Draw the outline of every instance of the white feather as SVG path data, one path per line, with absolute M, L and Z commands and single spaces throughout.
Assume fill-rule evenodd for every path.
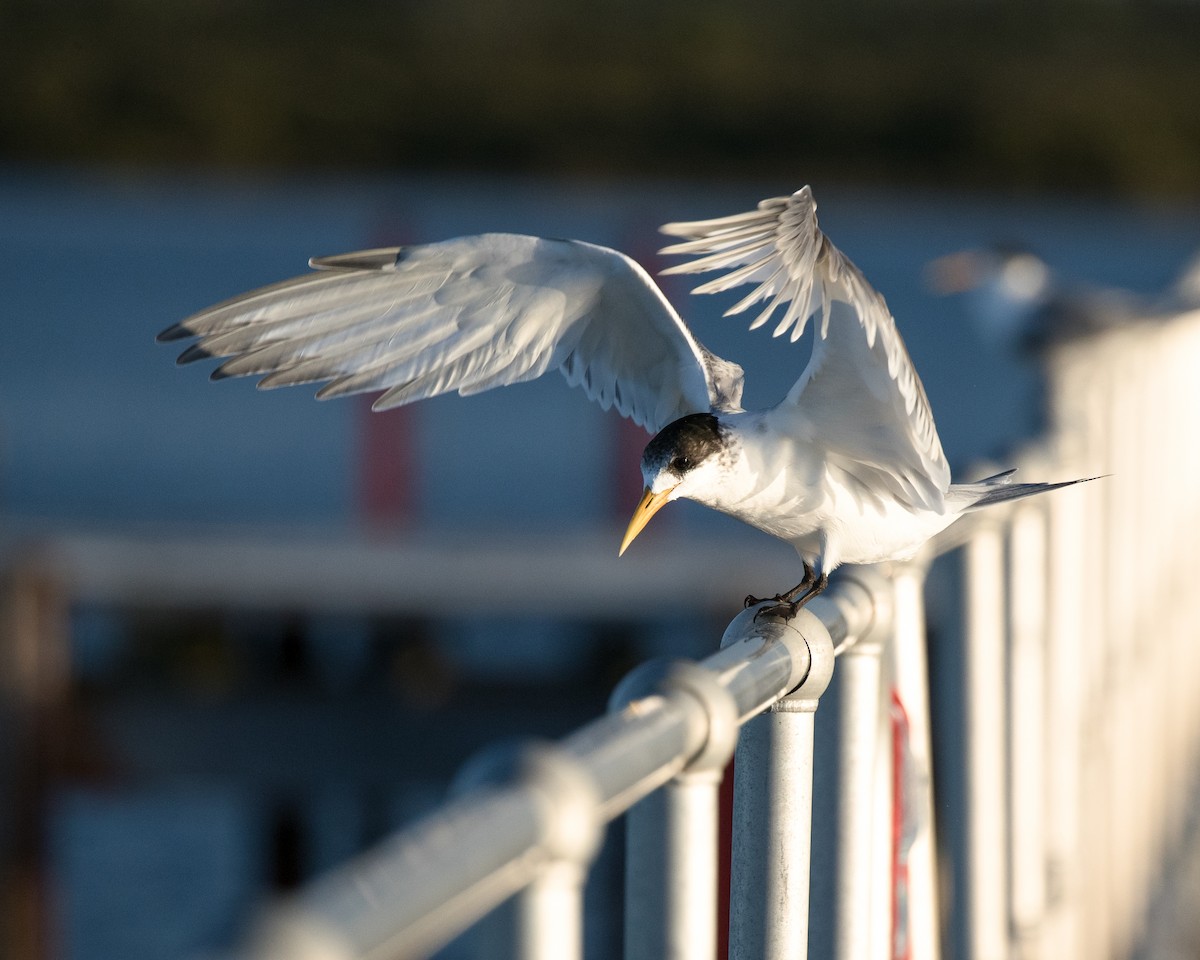
M 163 333 L 162 339 L 199 338 L 180 358 L 226 357 L 215 376 L 261 375 L 263 387 L 324 380 L 319 397 L 380 390 L 379 409 L 451 391 L 470 394 L 535 378 L 554 368 L 605 408 L 610 406 L 655 432 L 686 414 L 716 411 L 723 454 L 685 476 L 647 477 L 648 486 L 698 500 L 792 542 L 815 571 L 827 572 L 842 561 L 867 562 L 910 555 L 923 540 L 977 502 L 996 501 L 995 483 L 950 487 L 950 475 L 923 387 L 884 300 L 820 230 L 810 189 L 763 201 L 756 210 L 719 219 L 665 225 L 663 232 L 681 239 L 663 252 L 693 256 L 665 273 L 721 272 L 695 289 L 710 294 L 749 284 L 752 289 L 726 312 L 732 316 L 764 303 L 751 330 L 778 316 L 773 335 L 796 340 L 817 315 L 810 360 L 782 403 L 769 410 L 749 414 L 740 409 L 742 369 L 703 348 L 642 268 L 617 251 L 586 243 L 489 233 L 415 247 L 379 249 L 313 260 L 315 272 L 256 290 L 202 311 Z M 1046 488 L 1023 484 L 1018 496 Z M 671 470 L 671 456 L 654 468 Z
M 811 359 L 785 401 L 771 413 L 774 427 L 787 435 L 820 436 L 834 456 L 862 473 L 889 474 L 885 482 L 907 506 L 939 510 L 951 478 L 925 392 L 885 301 L 819 229 L 812 192 L 807 186 L 792 195 L 761 201 L 756 212 L 713 220 L 667 224 L 662 232 L 687 239 L 660 252 L 704 255 L 666 269 L 665 273 L 691 273 L 740 267 L 696 288 L 695 292 L 717 292 L 747 282 L 759 285 L 727 312 L 734 315 L 765 299 L 768 307 L 751 323 L 751 330 L 765 324 L 779 307 L 787 306 L 772 335 L 798 340 L 811 316 L 820 311 Z M 874 477 L 876 485 L 884 486 L 883 475 Z
M 590 397 L 654 431 L 680 416 L 712 409 L 738 409 L 742 369 L 705 351 L 642 268 L 621 253 L 591 244 L 506 234 L 487 234 L 420 246 L 366 251 L 314 260 L 316 272 L 244 294 L 191 316 L 162 335 L 163 340 L 196 334 L 200 339 L 180 357 L 184 362 L 209 356 L 228 357 L 215 376 L 263 375 L 262 387 L 328 380 L 318 395 L 322 398 L 367 391 L 386 391 L 375 403 L 380 409 L 452 391 L 468 394 L 535 378 L 555 367 Z

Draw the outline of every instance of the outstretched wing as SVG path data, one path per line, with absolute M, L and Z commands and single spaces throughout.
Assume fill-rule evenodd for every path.
M 255 290 L 201 311 L 160 334 L 159 340 L 199 337 L 179 358 L 181 364 L 206 357 L 227 357 L 212 377 L 262 375 L 261 388 L 327 381 L 317 394 L 320 398 L 383 390 L 373 406 L 382 410 L 451 391 L 465 395 L 536 378 L 554 367 L 591 398 L 653 431 L 688 413 L 735 408 L 740 401 L 742 369 L 711 354 L 697 341 L 643 269 L 619 252 L 587 243 L 507 234 L 485 234 L 414 247 L 382 249 L 312 260 L 313 273 Z
M 816 436 L 829 449 L 829 463 L 842 471 L 865 499 L 884 488 L 913 507 L 940 508 L 950 477 L 926 394 L 884 299 L 819 229 L 811 190 L 808 186 L 790 196 L 761 201 L 756 211 L 715 220 L 665 225 L 662 232 L 689 239 L 661 251 L 670 254 L 699 254 L 701 258 L 668 268 L 668 274 L 730 270 L 694 290 L 699 293 L 713 293 L 751 282 L 755 289 L 727 311 L 727 315 L 741 312 L 762 301 L 766 306 L 750 326 L 759 328 L 785 307 L 773 335 L 799 339 L 810 317 L 819 314 L 811 360 L 776 413 L 780 427 L 797 435 Z

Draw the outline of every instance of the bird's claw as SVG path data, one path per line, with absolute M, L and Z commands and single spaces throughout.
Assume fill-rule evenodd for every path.
M 759 604 L 770 601 L 777 603 L 784 603 L 784 598 L 780 593 L 773 597 L 767 598 L 759 598 L 752 595 L 747 595 L 744 600 L 744 609 L 748 609 Z
M 757 622 L 763 617 L 783 620 L 787 622 L 794 618 L 804 605 L 804 601 L 784 601 L 777 597 L 771 605 L 765 606 L 755 613 L 753 620 Z M 760 604 L 768 601 L 759 600 Z
M 744 602 L 746 609 L 762 604 L 771 603 L 759 611 L 754 616 L 755 623 L 763 615 L 789 621 L 810 601 L 824 591 L 828 581 L 828 575 L 817 576 L 812 566 L 805 563 L 805 578 L 795 588 L 770 598 L 758 598 L 752 595 L 746 595 Z

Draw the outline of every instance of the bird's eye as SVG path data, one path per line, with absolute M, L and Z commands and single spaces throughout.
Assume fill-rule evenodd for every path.
M 671 460 L 669 466 L 672 471 L 677 474 L 681 474 L 691 468 L 692 464 L 691 459 L 685 456 L 677 456 Z

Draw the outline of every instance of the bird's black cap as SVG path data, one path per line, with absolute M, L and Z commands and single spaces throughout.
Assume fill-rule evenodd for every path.
M 724 447 L 719 420 L 712 413 L 696 413 L 676 420 L 664 427 L 647 445 L 643 454 L 643 462 L 648 465 L 668 466 L 673 472 L 681 474 L 721 451 Z

